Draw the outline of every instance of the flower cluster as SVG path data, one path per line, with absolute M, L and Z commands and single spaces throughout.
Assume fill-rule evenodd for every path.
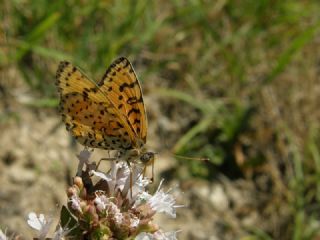
M 81 172 L 81 176 L 74 177 L 73 185 L 67 189 L 68 201 L 67 208 L 63 208 L 61 212 L 60 226 L 56 232 L 54 239 L 130 239 L 147 240 L 151 239 L 172 240 L 176 239 L 176 232 L 171 232 L 165 233 L 157 225 L 153 223 L 153 218 L 156 213 L 165 213 L 171 217 L 176 217 L 176 208 L 180 206 L 175 204 L 175 200 L 171 194 L 163 191 L 160 184 L 156 192 L 152 195 L 147 192 L 146 188 L 150 181 L 142 176 L 143 167 L 136 165 L 132 165 L 130 170 L 126 163 L 120 162 L 112 162 L 110 170 L 106 173 L 95 170 L 94 171 L 88 162 L 91 153 L 85 150 L 78 155 L 81 164 L 85 163 L 86 169 Z M 47 229 L 51 222 L 45 220 L 41 214 L 37 221 L 33 220 L 34 224 L 28 224 L 39 231 L 39 239 L 44 239 L 48 233 Z M 33 215 L 28 218 L 36 218 Z

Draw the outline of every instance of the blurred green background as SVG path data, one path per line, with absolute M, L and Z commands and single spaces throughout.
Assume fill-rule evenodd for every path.
M 319 107 L 320 87 L 320 2 L 316 0 L 257 0 L 220 0 L 214 1 L 188 0 L 182 1 L 174 0 L 152 1 L 147 0 L 89 1 L 85 0 L 53 1 L 4 0 L 0 2 L 0 130 L 8 133 L 24 122 L 24 110 L 43 119 L 43 114 L 54 117 L 59 123 L 49 134 L 54 134 L 54 130 L 61 127 L 57 110 L 58 100 L 54 81 L 55 71 L 60 60 L 68 60 L 81 68 L 94 79 L 99 80 L 110 63 L 119 56 L 127 56 L 132 62 L 138 74 L 145 95 L 151 133 L 149 139 L 159 152 L 166 151 L 184 156 L 210 157 L 209 163 L 179 159 L 158 174 L 171 181 L 193 186 L 204 183 L 208 185 L 221 182 L 221 176 L 236 187 L 239 182 L 248 184 L 255 203 L 247 207 L 257 215 L 253 222 L 241 224 L 237 232 L 227 220 L 221 231 L 212 223 L 212 231 L 203 238 L 183 237 L 187 239 L 209 239 L 210 233 L 222 239 L 320 239 L 320 151 L 320 112 Z M 3 138 L 1 160 L 5 164 L 9 155 L 8 148 Z M 248 209 L 234 215 L 234 221 L 243 222 Z M 5 227 L 6 222 L 2 221 L 0 226 Z M 18 149 L 26 152 L 30 149 Z M 198 221 L 195 213 L 194 221 Z

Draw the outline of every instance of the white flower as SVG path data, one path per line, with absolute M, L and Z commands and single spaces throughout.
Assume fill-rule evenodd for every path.
M 34 229 L 39 231 L 38 239 L 44 239 L 47 235 L 51 225 L 52 221 L 52 219 L 50 219 L 47 221 L 44 216 L 44 214 L 39 214 L 39 218 L 34 212 L 32 212 L 28 214 L 28 219 L 27 221 L 28 225 Z
M 60 240 L 66 235 L 62 227 L 60 225 L 56 231 L 55 231 L 54 235 L 53 240 Z
M 111 170 L 107 173 L 92 170 L 90 173 L 104 180 L 108 183 L 109 190 L 111 196 L 119 190 L 123 193 L 121 194 L 125 196 L 130 200 L 128 201 L 133 202 L 139 194 L 145 191 L 145 187 L 150 183 L 150 180 L 143 178 L 142 173 L 143 168 L 135 165 L 133 165 L 131 170 L 131 172 L 126 162 L 122 162 L 116 163 L 114 160 L 111 164 Z
M 159 231 L 156 232 L 152 234 L 150 233 L 146 233 L 144 232 L 139 234 L 135 239 L 136 240 L 177 240 L 176 234 L 177 232 L 178 231 L 172 232 L 163 233 L 163 232 L 159 230 Z
M 98 171 L 93 170 L 89 172 L 91 173 L 89 174 L 92 174 L 108 182 L 109 184 L 109 181 L 112 181 L 112 178 L 108 175 L 110 174 L 106 174 L 102 172 L 98 172 Z
M 150 180 L 146 179 L 142 176 L 143 167 L 134 164 L 126 177 L 126 180 L 122 191 L 127 197 L 131 203 L 135 201 L 138 195 L 145 191 L 145 187 L 150 183 Z M 127 169 L 129 169 L 127 165 Z
M 33 212 L 32 212 L 28 214 L 28 219 L 27 221 L 28 225 L 36 230 L 40 231 L 42 227 L 46 224 L 46 221 L 44 217 L 44 214 L 39 214 L 39 217 L 37 217 L 37 215 Z
M 78 196 L 74 195 L 73 194 L 70 200 L 71 202 L 71 207 L 75 210 L 80 211 L 78 212 L 82 212 L 82 210 L 80 204 L 80 198 Z
M 149 193 L 145 192 L 146 189 L 145 189 L 148 184 L 150 184 L 150 180 L 146 178 L 145 178 L 141 175 L 142 169 L 138 169 L 137 168 L 136 173 L 132 174 L 135 176 L 135 181 L 132 187 L 132 195 L 131 194 L 129 189 L 128 196 L 128 198 L 132 201 L 130 201 L 131 203 L 136 201 L 139 197 L 140 195 Z M 130 187 L 130 178 L 127 179 L 129 185 Z M 130 197 L 132 196 L 132 198 Z
M 131 218 L 130 221 L 130 227 L 133 228 L 137 227 L 138 226 L 140 222 L 139 218 L 135 217 L 133 218 Z
M 122 192 L 125 183 L 130 173 L 129 169 L 126 166 L 124 162 L 117 163 L 113 160 L 111 163 L 111 168 L 109 172 L 105 173 L 93 170 L 90 173 L 104 180 L 108 183 L 108 186 L 110 191 L 110 195 L 113 195 L 114 191 L 115 193 L 117 188 L 118 189 Z
M 108 208 L 109 212 L 113 214 L 114 216 L 114 218 L 117 224 L 121 224 L 123 220 L 123 216 L 120 210 L 117 205 L 116 205 L 112 202 L 111 201 L 108 205 Z
M 118 162 L 113 161 L 111 164 L 111 169 L 106 173 L 94 170 L 90 171 L 90 174 L 100 178 L 108 184 L 108 191 L 97 190 L 94 202 L 97 209 L 101 212 L 106 211 L 108 219 L 111 216 L 117 225 L 128 224 L 126 211 L 130 212 L 129 228 L 136 228 L 140 233 L 140 223 L 144 224 L 147 222 L 151 224 L 153 215 L 158 212 L 161 213 L 166 213 L 172 217 L 176 217 L 176 208 L 181 206 L 176 205 L 176 201 L 170 191 L 164 192 L 161 188 L 163 180 L 154 194 L 153 196 L 146 191 L 146 186 L 150 183 L 149 179 L 143 177 L 144 167 L 133 163 L 129 169 L 127 162 Z M 153 233 L 141 233 L 135 238 L 138 240 L 176 240 L 176 232 L 163 233 L 161 229 Z M 141 210 L 144 214 L 135 216 L 135 213 L 140 213 Z M 138 211 L 129 211 L 130 208 Z
M 135 239 L 136 240 L 153 240 L 154 238 L 153 239 L 153 234 L 143 232 L 139 234 L 138 234 Z
M 106 208 L 108 201 L 107 197 L 104 195 L 100 195 L 102 196 L 96 196 L 95 200 L 94 201 L 95 205 L 96 204 L 97 209 L 101 212 L 103 212 Z
M 120 163 L 113 162 L 112 168 L 113 180 L 115 180 L 115 188 L 119 189 L 122 191 L 123 191 L 126 183 L 130 177 L 131 172 L 126 162 L 118 162 Z
M 52 239 L 53 240 L 63 240 L 65 236 L 67 236 L 74 228 L 69 229 L 67 228 L 63 228 L 59 225 L 57 230 L 56 230 Z M 75 225 L 74 227 L 76 227 Z
M 176 208 L 182 206 L 175 205 L 175 201 L 174 197 L 170 194 L 169 195 L 169 190 L 166 194 L 162 189 L 160 189 L 162 184 L 163 180 L 162 180 L 159 185 L 158 189 L 154 195 L 148 199 L 147 198 L 147 203 L 150 205 L 152 209 L 159 213 L 163 212 L 169 215 L 174 218 L 176 217 Z
M 133 206 L 135 208 L 143 204 L 147 203 L 147 201 L 153 196 L 151 195 L 150 194 L 146 192 L 142 192 L 142 193 L 138 195 Z
M 5 233 L 4 234 L 0 228 L 0 240 L 7 240 L 8 239 Z
M 177 240 L 176 233 L 177 235 L 178 231 L 175 231 L 163 233 L 163 232 L 159 230 L 160 231 L 158 231 L 154 233 L 155 239 L 164 240 Z

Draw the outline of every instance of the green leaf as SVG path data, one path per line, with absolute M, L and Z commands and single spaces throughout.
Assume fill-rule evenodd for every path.
M 60 223 L 62 228 L 65 229 L 69 229 L 71 230 L 69 234 L 68 233 L 69 238 L 70 236 L 75 239 L 80 239 L 81 233 L 80 227 L 79 224 L 76 219 L 70 212 L 67 208 L 66 206 L 62 206 L 62 208 L 60 214 Z
M 35 43 L 45 36 L 44 34 L 56 23 L 60 16 L 61 15 L 57 12 L 53 12 L 48 16 L 33 29 L 25 38 L 25 42 L 29 43 L 21 46 L 21 47 L 17 53 L 14 58 L 17 61 L 21 60 L 24 55 L 32 48 Z
M 313 39 L 315 35 L 318 31 L 320 27 L 320 23 L 317 23 L 317 24 L 308 28 L 292 41 L 291 45 L 289 46 L 287 50 L 285 50 L 283 54 L 281 54 L 278 60 L 276 65 L 273 69 L 268 77 L 266 78 L 265 83 L 269 83 L 274 80 L 276 76 L 283 72 L 285 68 L 291 61 L 296 53 L 303 48 L 305 44 L 306 44 Z
M 50 108 L 54 108 L 57 107 L 59 103 L 58 99 L 52 98 L 43 98 L 41 99 L 36 100 L 32 101 L 31 101 L 25 104 L 33 107 L 41 108 L 46 107 Z

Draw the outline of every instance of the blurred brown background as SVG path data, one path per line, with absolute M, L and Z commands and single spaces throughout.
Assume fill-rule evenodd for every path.
M 158 222 L 166 231 L 182 229 L 178 239 L 320 239 L 320 155 L 319 108 L 320 86 L 320 1 L 268 0 L 219 0 L 215 1 L 195 0 L 179 1 L 175 0 L 153 1 L 144 0 L 94 1 L 51 1 L 5 0 L 0 2 L 0 210 L 0 228 L 11 233 L 17 233 L 29 240 L 33 234 L 26 223 L 26 216 L 31 210 L 58 218 L 59 207 L 66 202 L 65 190 L 76 170 L 76 156 L 82 148 L 68 134 L 57 111 L 58 97 L 54 84 L 56 71 L 59 61 L 68 60 L 83 69 L 92 79 L 99 80 L 113 59 L 119 56 L 126 56 L 132 61 L 142 85 L 149 121 L 148 147 L 159 153 L 156 163 L 156 180 L 165 179 L 165 187 L 174 187 L 178 193 L 178 203 L 187 206 L 178 210 L 178 219 L 159 218 Z M 173 153 L 187 156 L 210 157 L 209 163 L 174 158 Z M 98 159 L 107 153 L 96 150 L 92 158 Z

